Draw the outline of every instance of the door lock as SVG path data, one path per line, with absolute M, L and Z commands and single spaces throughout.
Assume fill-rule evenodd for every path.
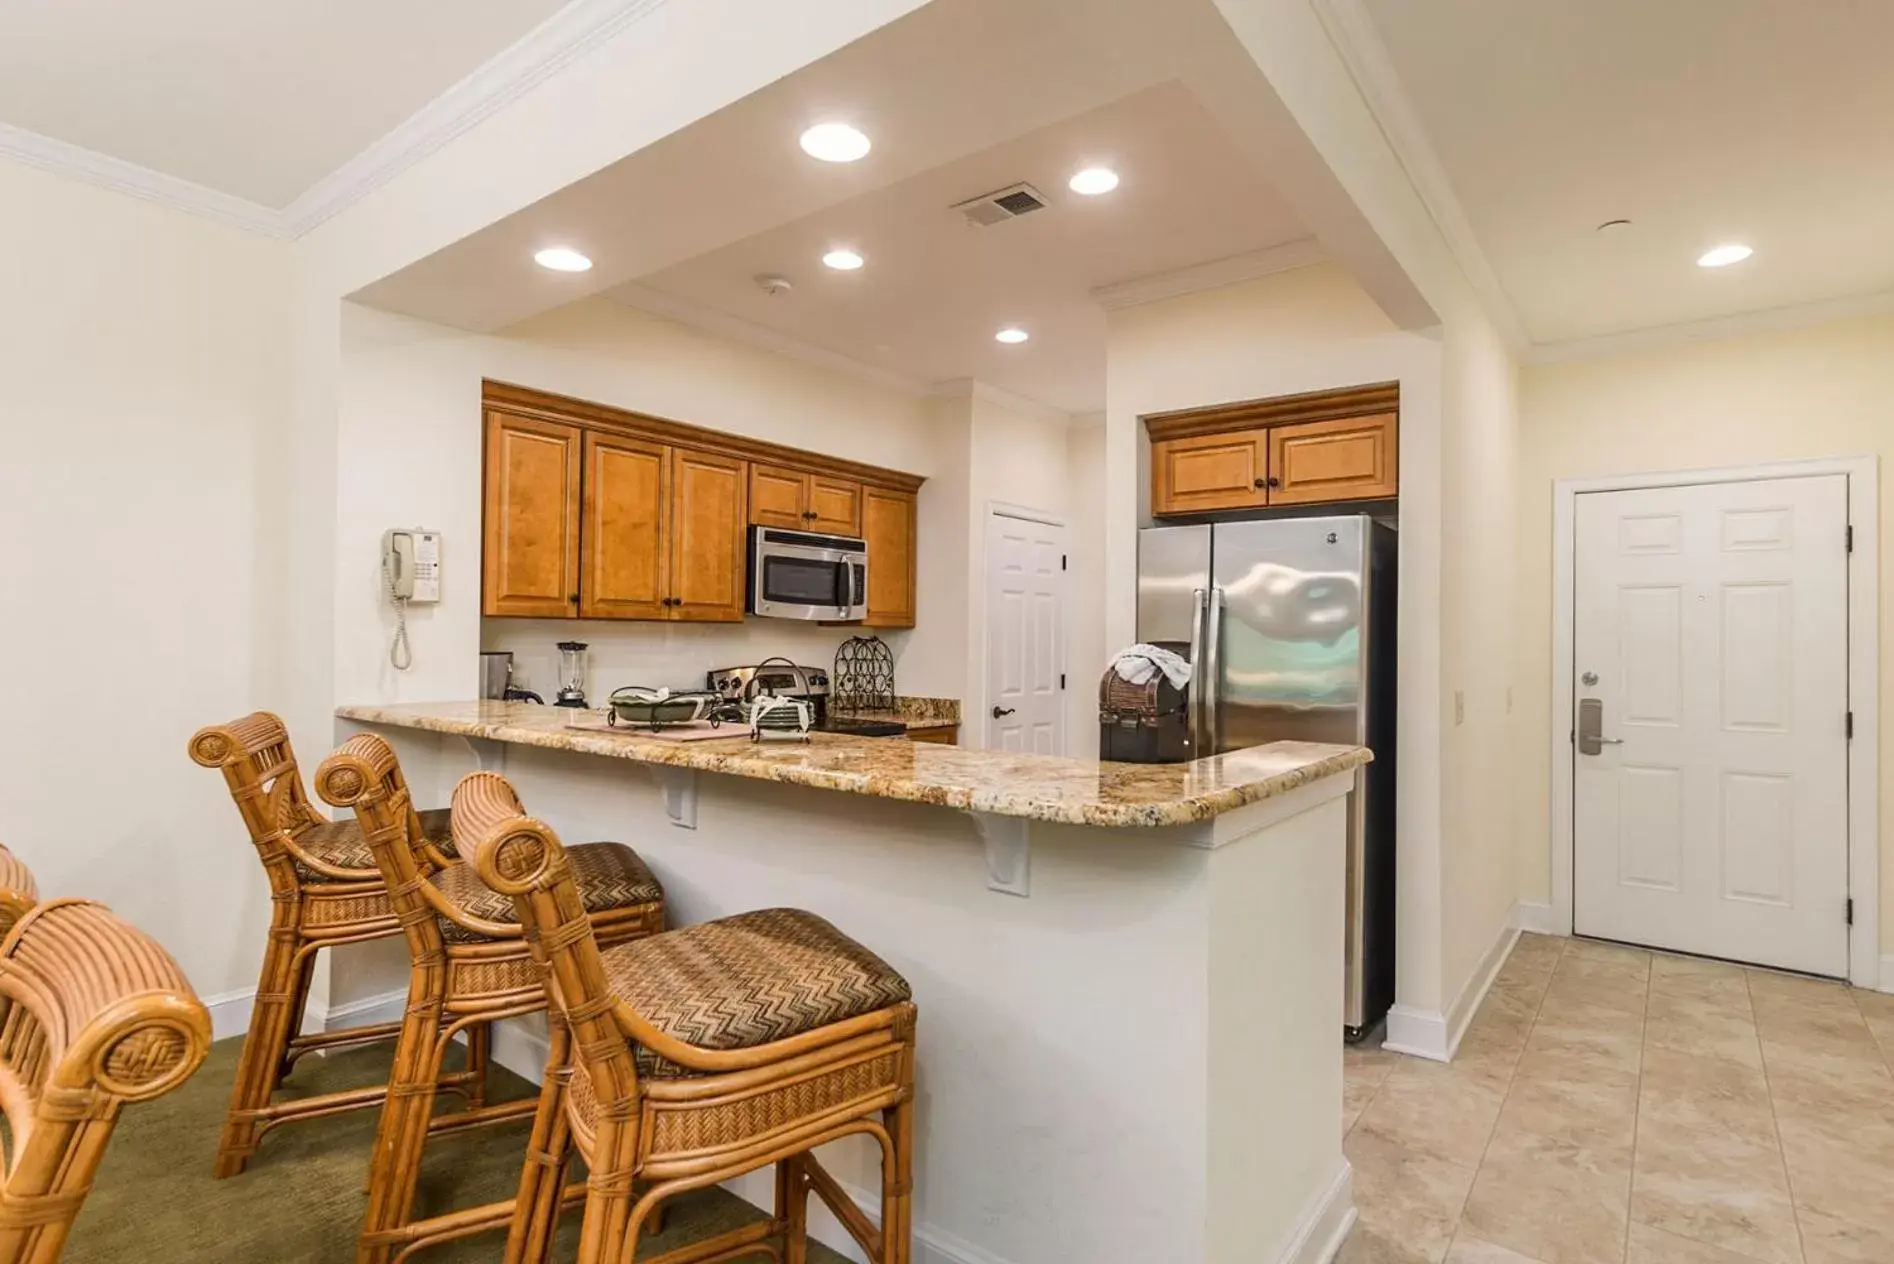
M 1623 739 L 1607 739 L 1602 736 L 1603 702 L 1597 698 L 1580 699 L 1578 710 L 1577 741 L 1579 753 L 1594 756 L 1602 754 L 1604 746 L 1623 744 Z
M 991 715 L 993 719 L 998 719 L 1008 715 L 1014 714 L 1015 709 L 1011 708 L 1003 708 L 996 705 L 992 707 Z

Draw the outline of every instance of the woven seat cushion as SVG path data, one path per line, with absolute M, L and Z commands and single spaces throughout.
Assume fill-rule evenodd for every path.
M 567 847 L 565 854 L 585 912 L 596 913 L 661 902 L 664 897 L 661 885 L 631 848 L 615 842 L 598 842 Z M 436 872 L 430 879 L 453 907 L 470 918 L 512 925 L 518 921 L 511 898 L 485 885 L 471 864 L 460 864 Z M 441 918 L 442 937 L 451 942 L 484 942 L 487 937 Z
M 616 995 L 661 1032 L 701 1049 L 724 1051 L 751 1048 L 805 1033 L 910 1000 L 910 985 L 880 958 L 817 915 L 794 909 L 768 909 L 686 927 L 612 947 L 601 954 L 607 979 Z M 678 1078 L 695 1074 L 639 1047 L 636 1051 L 639 1074 L 659 1078 Z
M 293 836 L 297 845 L 316 859 L 337 868 L 365 871 L 365 876 L 380 877 L 376 860 L 355 818 L 316 824 Z M 424 835 L 448 856 L 455 855 L 451 832 L 451 812 L 448 808 L 418 812 Z M 336 880 L 316 873 L 298 862 L 296 866 L 300 879 L 310 882 L 325 882 Z

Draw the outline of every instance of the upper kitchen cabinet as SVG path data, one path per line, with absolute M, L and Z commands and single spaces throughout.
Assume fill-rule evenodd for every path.
M 668 609 L 665 617 L 677 620 L 741 622 L 746 603 L 746 465 L 742 460 L 686 448 L 671 449 Z
M 749 520 L 752 524 L 839 535 L 858 536 L 862 529 L 862 483 L 851 480 L 758 463 L 751 466 L 749 481 Z
M 916 493 L 909 491 L 896 491 L 870 486 L 862 488 L 862 534 L 866 542 L 868 571 L 867 612 L 862 624 L 868 627 L 895 628 L 914 627 L 916 620 Z
M 1275 398 L 1148 417 L 1144 421 L 1151 440 L 1151 513 L 1158 517 L 1271 507 L 1385 499 L 1398 495 L 1398 384 L 1389 383 Z
M 579 612 L 580 503 L 582 432 L 577 426 L 488 411 L 485 427 L 483 614 L 498 616 L 569 617 Z
M 1330 420 L 1280 426 L 1269 430 L 1270 504 L 1285 505 L 1393 497 L 1397 490 L 1397 430 L 1395 413 Z
M 869 624 L 886 627 L 913 626 L 914 505 L 920 477 L 504 384 L 486 382 L 483 614 L 501 616 L 733 622 L 745 618 L 750 524 L 870 538 Z

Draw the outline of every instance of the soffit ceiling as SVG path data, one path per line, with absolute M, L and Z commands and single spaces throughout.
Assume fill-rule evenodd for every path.
M 1894 41 L 1894 5 L 1882 0 L 1427 0 L 1363 0 L 1392 69 L 1487 261 L 1534 342 L 1552 343 L 1886 291 L 1894 286 L 1894 79 L 1887 62 Z M 1733 239 L 1753 246 L 1754 257 L 1734 267 L 1702 270 L 1694 262 L 1706 247 Z M 1616 217 L 1634 221 L 1629 229 L 1600 235 L 1595 226 Z
M 316 4 L 242 0 L 87 0 L 8 0 L 0 5 L 0 122 L 133 163 L 271 208 L 284 206 L 558 10 L 565 0 L 324 0 Z

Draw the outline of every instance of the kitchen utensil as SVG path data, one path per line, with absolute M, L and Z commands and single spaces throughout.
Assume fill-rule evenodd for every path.
M 511 682 L 513 655 L 511 651 L 482 651 L 480 657 L 480 698 L 484 700 L 500 700 L 505 698 Z
M 587 642 L 563 641 L 556 644 L 561 656 L 559 675 L 560 684 L 554 702 L 556 706 L 586 708 L 587 704 L 584 691 L 585 683 Z

